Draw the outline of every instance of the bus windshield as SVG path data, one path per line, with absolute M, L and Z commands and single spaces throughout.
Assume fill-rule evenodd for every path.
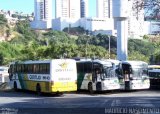
M 114 72 L 113 67 L 109 66 L 104 66 L 104 78 L 108 78 L 115 77 L 115 73 Z
M 132 76 L 133 77 L 137 77 L 141 78 L 143 76 L 147 76 L 147 69 L 141 68 L 132 68 L 132 74 L 131 72 Z

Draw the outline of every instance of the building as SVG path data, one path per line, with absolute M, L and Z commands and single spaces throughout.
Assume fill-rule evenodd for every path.
M 80 18 L 80 0 L 55 0 L 55 18 L 60 18 L 58 17 L 65 18 Z
M 113 30 L 114 28 L 113 24 L 114 26 L 114 20 L 110 18 L 82 18 L 80 22 L 81 27 L 82 27 L 86 30 L 93 32 L 93 31 L 104 30 Z
M 98 18 L 112 18 L 113 17 L 112 14 L 112 0 L 96 0 L 96 13 Z
M 160 22 L 156 21 L 145 21 L 145 28 L 144 26 L 145 30 L 145 34 L 155 35 L 160 34 Z
M 34 21 L 31 22 L 31 27 L 35 29 L 47 29 L 52 28 L 52 0 L 35 0 L 34 7 Z
M 88 0 L 81 0 L 81 8 L 80 6 L 81 10 L 81 18 L 88 17 L 88 12 L 89 14 L 88 9 L 89 9 L 88 6 L 89 8 Z
M 53 19 L 52 22 L 52 29 L 55 30 L 59 31 L 63 31 L 64 28 L 71 27 L 76 27 L 80 26 L 80 19 L 78 18 L 66 18 L 58 17 L 60 18 Z
M 78 19 L 74 18 L 55 18 L 57 19 L 53 19 L 53 28 L 51 29 L 61 31 L 65 28 L 68 27 L 78 27 L 78 26 L 82 27 L 86 30 L 95 35 L 99 33 L 104 34 L 106 34 L 116 36 L 116 30 L 114 30 L 114 20 L 111 18 L 104 18 L 106 19 L 102 18 L 79 18 L 81 19 L 77 18 Z M 57 24 L 54 24 L 55 23 Z

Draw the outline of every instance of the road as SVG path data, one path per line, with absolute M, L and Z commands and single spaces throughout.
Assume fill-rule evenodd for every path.
M 152 114 L 157 113 L 155 114 L 160 114 L 160 90 L 147 90 L 128 92 L 116 92 L 98 93 L 91 95 L 86 92 L 70 93 L 66 93 L 60 96 L 55 95 L 51 95 L 37 96 L 35 93 L 31 92 L 16 92 L 8 90 L 9 91 L 0 91 L 0 112 L 14 112 L 15 114 L 20 113 L 30 114 L 31 113 L 36 114 L 34 113 L 41 114 L 53 113 L 56 114 L 91 114 L 89 113 L 96 114 L 110 114 L 111 112 L 115 114 L 120 113 L 126 113 L 126 114 L 130 113 L 135 114 L 135 113 L 139 114 L 144 113 Z

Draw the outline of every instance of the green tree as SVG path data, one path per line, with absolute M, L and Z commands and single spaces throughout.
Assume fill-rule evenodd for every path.
M 128 54 L 128 59 L 131 60 L 137 60 L 144 61 L 149 63 L 149 61 L 150 57 L 148 56 L 146 56 L 142 54 L 137 51 L 133 51 Z
M 4 58 L 2 53 L 0 53 L 0 65 L 3 65 L 4 61 Z

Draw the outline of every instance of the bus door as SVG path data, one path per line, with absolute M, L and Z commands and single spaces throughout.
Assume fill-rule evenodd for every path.
M 94 83 L 94 78 L 92 72 L 92 68 L 93 70 L 92 66 L 92 62 L 80 62 L 78 63 L 77 64 L 77 73 L 78 71 L 77 85 L 78 89 L 88 89 L 88 83 L 91 83 L 91 86 L 93 81 Z
M 103 76 L 102 69 L 102 65 L 98 63 L 94 63 L 93 66 L 93 71 L 92 75 L 93 73 L 94 84 L 96 87 L 97 92 L 98 91 L 101 91 L 102 89 L 102 83 L 101 85 L 102 79 L 102 74 Z
M 131 65 L 127 64 L 122 64 L 123 74 L 124 81 L 125 89 L 126 90 L 130 90 L 130 85 L 131 81 L 130 83 L 131 70 Z

